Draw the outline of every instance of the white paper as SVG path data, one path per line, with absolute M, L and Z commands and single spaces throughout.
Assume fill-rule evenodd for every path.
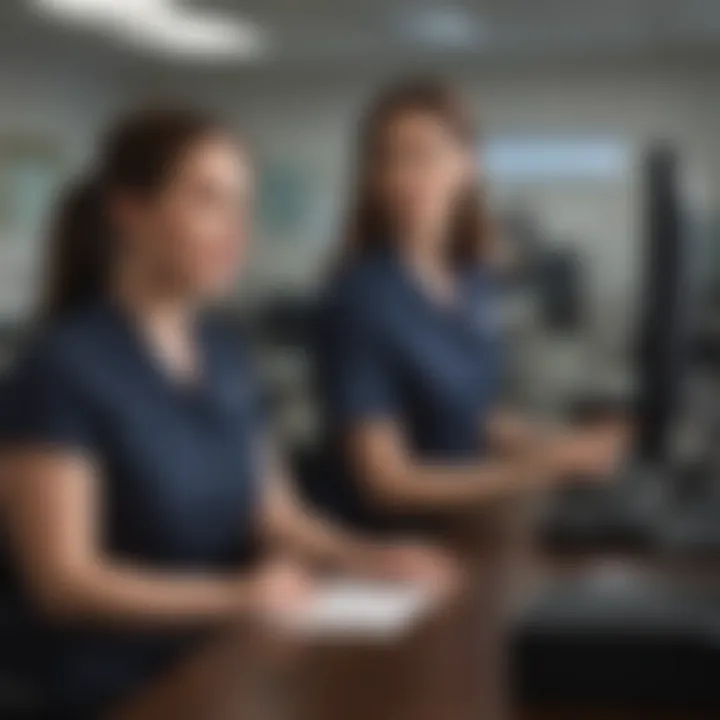
M 282 624 L 294 631 L 310 637 L 367 638 L 379 640 L 394 639 L 411 629 L 432 607 L 432 595 L 429 589 L 415 584 L 402 584 L 341 579 L 329 581 L 305 607 L 282 618 Z

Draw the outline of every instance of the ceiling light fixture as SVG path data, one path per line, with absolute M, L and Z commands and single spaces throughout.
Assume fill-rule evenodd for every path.
M 452 48 L 468 47 L 484 40 L 487 36 L 486 28 L 464 9 L 453 7 L 432 8 L 408 10 L 401 19 L 401 30 L 412 40 L 437 47 Z
M 165 0 L 123 0 L 119 2 L 112 0 L 32 0 L 32 5 L 39 11 L 56 19 L 74 23 L 80 23 L 90 25 L 103 25 L 135 16 L 138 20 L 151 17 L 161 13 L 167 13 L 168 9 L 173 7 Z
M 58 20 L 92 27 L 110 34 L 133 46 L 164 54 L 212 58 L 236 57 L 246 59 L 257 57 L 264 52 L 267 46 L 266 34 L 257 25 L 241 19 L 178 6 L 171 0 L 42 0 L 33 0 L 37 10 Z
M 126 18 L 119 28 L 127 42 L 138 47 L 152 49 L 164 53 L 211 57 L 235 57 L 250 58 L 260 56 L 266 48 L 266 38 L 260 28 L 250 23 L 206 14 L 189 14 L 171 13 L 144 19 Z

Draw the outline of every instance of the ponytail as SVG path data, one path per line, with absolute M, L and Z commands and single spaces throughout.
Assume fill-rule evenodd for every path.
M 46 321 L 55 320 L 98 298 L 102 294 L 107 278 L 110 252 L 109 223 L 107 222 L 103 183 L 93 178 L 84 178 L 74 184 L 59 197 L 55 212 L 55 217 L 50 232 L 50 259 L 46 284 L 46 292 L 41 309 L 41 318 Z
M 161 189 L 166 184 L 189 147 L 206 136 L 223 129 L 219 124 L 201 114 L 183 109 L 165 108 L 135 112 L 118 123 L 105 138 L 97 165 L 99 170 L 76 183 L 62 194 L 56 207 L 49 235 L 49 260 L 46 278 L 46 290 L 40 310 L 41 321 L 53 321 L 99 298 L 105 293 L 115 252 L 116 234 L 109 213 L 109 201 L 114 192 L 127 192 L 137 195 L 148 195 Z

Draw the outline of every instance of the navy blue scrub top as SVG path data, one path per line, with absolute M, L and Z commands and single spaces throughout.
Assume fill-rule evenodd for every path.
M 458 292 L 454 302 L 446 305 L 431 296 L 411 271 L 393 251 L 374 253 L 338 275 L 322 301 L 319 317 L 316 372 L 323 410 L 326 439 L 326 461 L 321 486 L 315 490 L 317 499 L 346 520 L 360 525 L 385 526 L 376 511 L 366 502 L 343 450 L 345 433 L 358 424 L 378 419 L 392 419 L 398 423 L 412 452 L 422 460 L 448 462 L 478 459 L 484 452 L 483 422 L 497 402 L 503 382 L 499 313 L 499 287 L 488 271 L 477 268 L 458 274 Z
M 4 425 L 4 441 L 56 446 L 88 455 L 98 463 L 103 490 L 102 510 L 105 549 L 114 558 L 164 570 L 236 570 L 252 555 L 255 511 L 259 493 L 258 440 L 261 433 L 257 397 L 246 358 L 232 337 L 211 324 L 199 324 L 198 339 L 202 357 L 202 378 L 194 385 L 183 385 L 163 371 L 124 314 L 109 303 L 98 303 L 48 329 L 15 370 L 13 385 L 14 406 Z M 45 656 L 44 670 L 53 681 L 53 704 L 71 707 L 105 702 L 143 682 L 183 644 L 178 637 L 135 636 L 131 633 L 55 631 L 34 617 L 30 623 L 40 654 Z

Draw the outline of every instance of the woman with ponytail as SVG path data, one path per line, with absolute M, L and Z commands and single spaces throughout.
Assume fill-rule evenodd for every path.
M 13 372 L 13 415 L 3 437 L 13 457 L 13 480 L 8 506 L 11 540 L 26 614 L 27 644 L 34 649 L 32 666 L 54 713 L 64 717 L 201 718 L 226 716 L 210 705 L 221 682 L 237 684 L 236 667 L 193 673 L 170 693 L 159 678 L 210 630 L 285 611 L 305 602 L 313 587 L 312 565 L 334 566 L 358 573 L 389 575 L 442 583 L 448 578 L 448 565 L 434 550 L 403 544 L 387 546 L 365 540 L 311 515 L 288 487 L 282 469 L 268 448 L 251 367 L 241 342 L 208 317 L 205 307 L 233 287 L 246 241 L 252 174 L 248 156 L 224 127 L 193 112 L 169 109 L 134 113 L 108 134 L 91 174 L 64 197 L 51 238 L 50 273 L 35 339 Z

